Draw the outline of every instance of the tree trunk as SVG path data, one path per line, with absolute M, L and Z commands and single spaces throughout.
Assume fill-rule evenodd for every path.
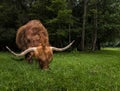
M 97 42 L 96 47 L 97 45 L 97 50 L 101 50 L 100 40 L 101 39 L 97 38 Z
M 97 31 L 98 27 L 97 14 L 97 0 L 96 1 L 95 6 L 96 12 L 94 14 L 94 27 L 95 25 L 93 36 L 93 40 L 92 47 L 92 51 L 95 51 L 96 49 L 97 43 L 96 45 L 97 41 Z
M 86 17 L 87 5 L 88 0 L 83 0 L 84 2 L 84 8 L 83 21 L 82 31 L 81 42 L 81 50 L 84 51 L 85 47 L 85 29 L 86 21 Z
M 71 41 L 71 25 L 69 23 L 69 44 Z

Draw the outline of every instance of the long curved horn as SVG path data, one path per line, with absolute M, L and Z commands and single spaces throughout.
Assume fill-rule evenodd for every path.
M 18 57 L 23 56 L 32 51 L 35 51 L 36 49 L 36 47 L 29 48 L 19 54 L 18 54 L 13 51 L 7 46 L 5 47 L 14 55 Z
M 61 48 L 53 47 L 50 48 L 54 51 L 63 51 L 69 48 L 70 46 L 71 48 L 71 46 L 74 42 L 73 40 L 70 44 L 65 47 Z

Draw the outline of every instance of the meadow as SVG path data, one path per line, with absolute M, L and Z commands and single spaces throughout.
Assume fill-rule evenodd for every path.
M 100 51 L 92 52 L 79 52 L 75 51 L 66 53 L 66 52 L 59 53 L 55 53 L 54 56 L 53 60 L 50 64 L 50 69 L 48 70 L 40 70 L 38 64 L 35 60 L 33 64 L 29 64 L 23 59 L 25 58 L 18 58 L 7 52 L 0 52 L 0 91 L 120 91 L 120 49 L 118 48 L 105 48 Z

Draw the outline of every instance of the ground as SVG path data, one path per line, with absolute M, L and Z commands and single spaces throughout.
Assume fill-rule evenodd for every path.
M 25 58 L 17 58 L 11 54 L 7 52 L 0 52 L 0 91 L 120 91 L 120 49 L 118 48 L 105 48 L 100 51 L 94 52 L 78 52 L 74 51 L 69 53 L 61 52 L 63 53 L 55 53 L 54 56 L 53 60 L 50 64 L 50 70 L 40 70 L 37 62 L 35 60 L 32 65 L 27 63 L 24 59 Z

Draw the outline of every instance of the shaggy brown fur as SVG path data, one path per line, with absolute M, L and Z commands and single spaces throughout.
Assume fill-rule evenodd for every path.
M 49 64 L 52 60 L 53 56 L 53 50 L 49 47 L 51 46 L 44 46 L 46 47 L 40 46 L 36 47 L 37 49 L 34 51 L 29 53 L 31 54 L 27 57 L 27 61 L 28 59 L 31 64 L 32 62 L 32 60 L 31 59 L 33 55 L 39 63 L 39 67 L 42 69 L 48 69 L 49 68 Z
M 53 52 L 51 48 L 49 47 L 51 46 L 47 46 L 43 48 L 43 46 L 38 46 L 36 51 L 34 51 L 35 59 L 36 57 L 39 62 L 39 65 L 41 69 L 48 69 L 49 68 L 49 64 L 51 61 L 53 57 Z
M 42 47 L 47 46 L 49 46 L 49 42 L 48 33 L 46 29 L 39 20 L 32 20 L 30 21 L 26 24 L 20 27 L 17 32 L 16 37 L 16 43 L 19 48 L 23 50 L 25 50 L 30 47 L 44 46 Z M 32 59 L 33 53 L 31 52 L 29 53 L 25 56 L 25 57 L 28 62 L 32 63 Z
M 16 37 L 16 43 L 20 49 L 24 50 L 30 47 L 36 47 L 41 45 L 44 46 L 49 45 L 49 42 L 48 33 L 46 29 L 39 20 L 32 20 L 30 21 L 26 24 L 20 27 L 17 32 Z

